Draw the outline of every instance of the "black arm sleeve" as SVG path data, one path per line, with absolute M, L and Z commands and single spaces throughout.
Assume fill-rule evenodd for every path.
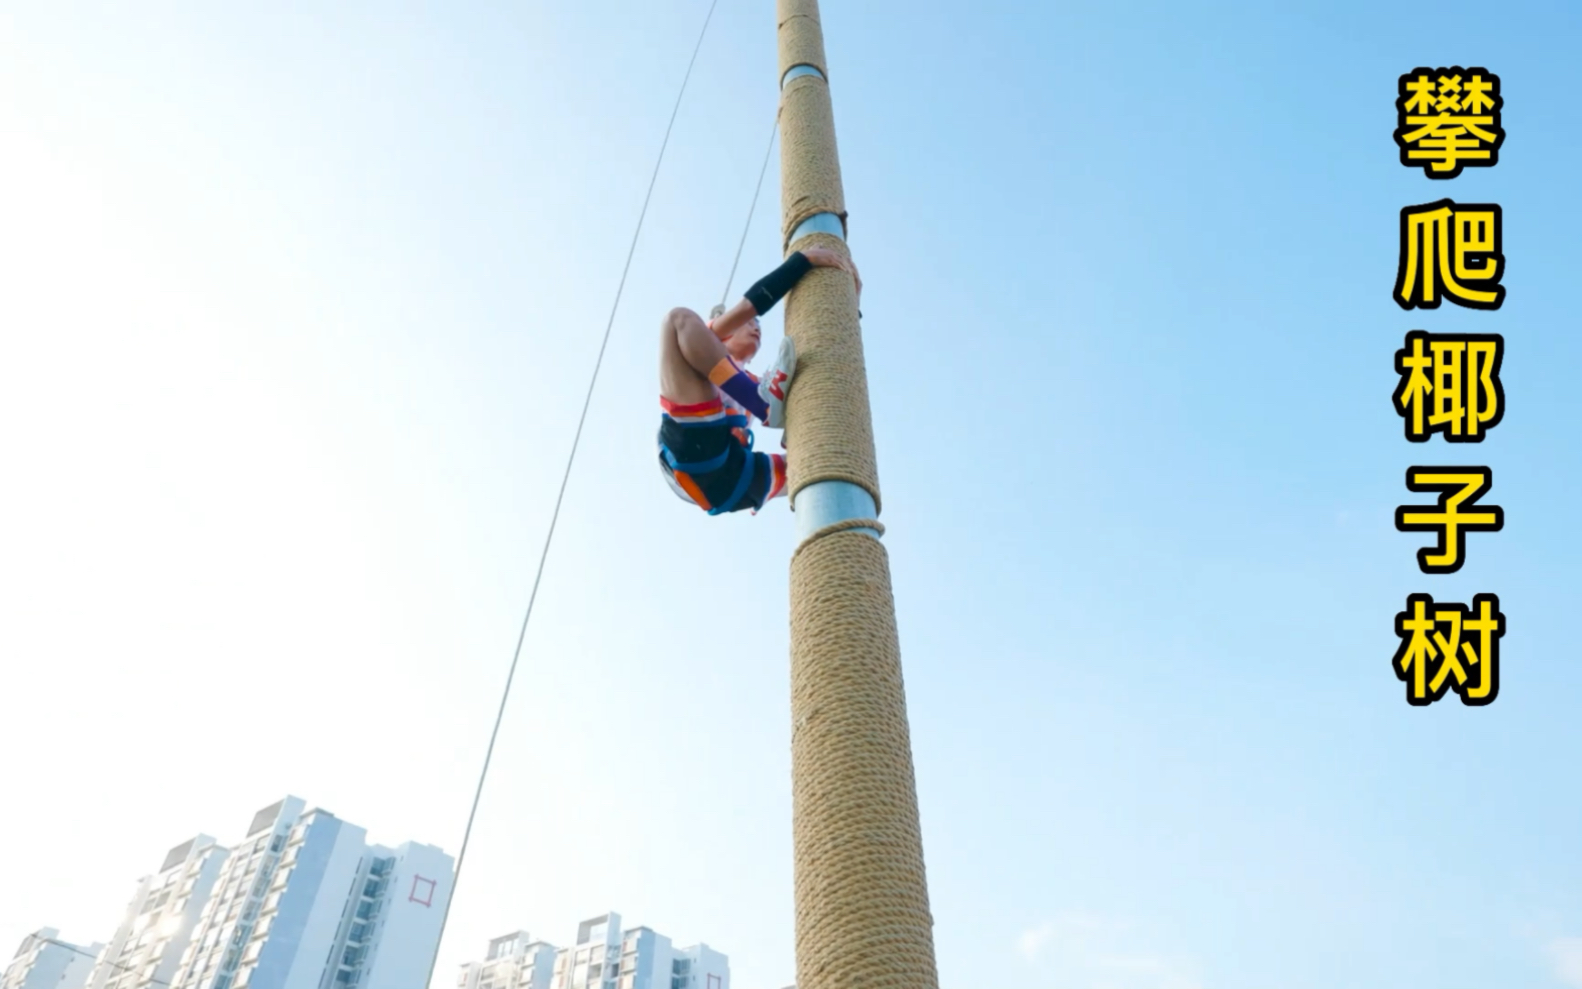
M 756 313 L 761 316 L 774 307 L 813 266 L 803 253 L 799 251 L 793 253 L 782 265 L 750 287 L 743 295 L 752 304 Z

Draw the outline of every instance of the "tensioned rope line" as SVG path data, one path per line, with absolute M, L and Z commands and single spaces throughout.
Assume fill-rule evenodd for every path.
M 733 282 L 756 208 L 764 178 L 766 174 L 779 124 L 779 112 L 777 111 L 758 180 L 745 223 L 744 228 L 720 304 L 724 306 L 728 301 L 731 283 Z
M 437 964 L 439 951 L 470 841 L 476 815 L 521 654 L 526 632 L 536 599 L 570 475 L 616 315 L 641 231 L 684 94 L 718 0 L 712 0 L 696 43 L 673 108 L 638 219 L 590 381 L 553 511 L 495 721 L 476 788 L 462 842 L 458 853 L 451 891 L 442 918 L 428 975 L 423 984 L 424 989 L 431 986 Z

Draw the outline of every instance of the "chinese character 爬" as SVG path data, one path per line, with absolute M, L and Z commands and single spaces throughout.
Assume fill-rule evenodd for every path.
M 1497 594 L 1477 594 L 1471 607 L 1448 602 L 1437 605 L 1429 594 L 1411 594 L 1408 599 L 1408 610 L 1396 614 L 1395 633 L 1403 641 L 1392 659 L 1397 678 L 1406 683 L 1408 704 L 1423 707 L 1442 698 L 1447 689 L 1454 690 L 1465 705 L 1476 706 L 1491 704 L 1499 693 L 1499 638 L 1505 634 L 1505 616 L 1500 613 Z
M 1400 215 L 1400 251 L 1394 300 L 1404 309 L 1438 309 L 1443 296 L 1465 307 L 1490 310 L 1501 307 L 1506 288 L 1498 283 L 1503 274 L 1501 208 L 1496 204 L 1458 205 L 1447 198 L 1433 203 L 1403 208 Z M 1487 290 L 1470 287 L 1463 282 L 1488 282 Z
M 1429 178 L 1448 179 L 1458 176 L 1464 167 L 1491 167 L 1498 162 L 1498 150 L 1505 137 L 1500 121 L 1499 78 L 1485 69 L 1452 67 L 1433 70 L 1421 67 L 1399 78 L 1398 125 L 1393 136 L 1400 149 L 1400 162 L 1407 167 L 1422 167 Z
M 1396 352 L 1395 367 L 1402 379 L 1393 397 L 1396 410 L 1402 416 L 1407 440 L 1424 443 L 1436 431 L 1452 442 L 1481 442 L 1488 429 L 1496 427 L 1504 415 L 1504 393 L 1499 377 L 1503 356 L 1503 337 L 1499 334 L 1429 334 L 1419 329 L 1407 333 L 1406 346 Z
M 1492 487 L 1492 470 L 1486 467 L 1429 467 L 1415 466 L 1408 469 L 1406 479 L 1408 489 L 1415 492 L 1440 492 L 1438 503 L 1433 506 L 1401 506 L 1396 509 L 1395 526 L 1401 532 L 1438 532 L 1437 547 L 1420 549 L 1417 554 L 1420 568 L 1424 573 L 1437 574 L 1455 573 L 1464 565 L 1466 533 L 1470 531 L 1499 532 L 1503 527 L 1503 508 L 1491 505 L 1478 506 L 1482 511 L 1462 511 L 1474 505 Z

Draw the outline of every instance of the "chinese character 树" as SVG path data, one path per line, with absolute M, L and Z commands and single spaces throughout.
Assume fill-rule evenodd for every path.
M 1477 594 L 1470 607 L 1456 603 L 1435 603 L 1430 594 L 1410 594 L 1405 611 L 1396 614 L 1395 633 L 1402 641 L 1393 659 L 1396 676 L 1406 684 L 1408 704 L 1424 707 L 1443 697 L 1447 689 L 1455 692 L 1467 706 L 1480 706 L 1494 702 L 1499 690 L 1499 639 L 1505 634 L 1505 616 L 1500 612 L 1497 594 Z

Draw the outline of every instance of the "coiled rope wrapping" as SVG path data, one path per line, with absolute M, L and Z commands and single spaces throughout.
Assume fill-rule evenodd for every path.
M 843 519 L 815 530 L 793 553 L 790 578 L 791 689 L 797 989 L 937 989 L 938 983 L 908 723 L 887 551 L 880 541 L 855 529 L 878 527 L 877 519 Z M 786 331 L 797 343 L 798 369 L 786 406 L 791 497 L 811 483 L 840 480 L 863 487 L 879 505 L 879 488 L 862 344 L 853 281 L 845 272 L 817 268 L 802 279 L 787 301 Z M 784 85 L 781 107 L 782 215 L 787 250 L 816 246 L 847 253 L 841 237 L 813 233 L 789 243 L 801 221 L 820 212 L 846 216 L 827 80 L 808 73 Z M 778 0 L 780 77 L 797 64 L 826 70 L 817 0 Z
M 797 989 L 938 989 L 901 664 L 886 550 L 878 540 L 857 532 L 839 532 L 803 542 L 791 565 L 791 684 L 797 976 Z

